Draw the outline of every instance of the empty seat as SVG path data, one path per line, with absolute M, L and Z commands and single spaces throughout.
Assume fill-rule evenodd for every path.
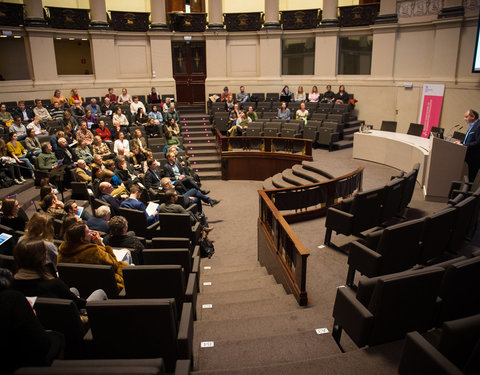
M 272 107 L 272 105 L 270 101 L 266 101 L 268 102 L 259 102 L 257 105 L 257 109 L 256 107 L 257 112 L 260 112 L 271 111 Z
M 415 330 L 423 332 L 433 327 L 436 308 L 437 295 L 444 270 L 438 267 L 428 267 L 430 268 L 415 271 L 403 272 L 371 279 L 364 279 L 360 281 L 356 294 L 348 287 L 338 287 L 333 311 L 334 323 L 332 335 L 339 345 L 343 329 L 359 348 L 367 345 L 372 346 L 401 339 L 410 331 Z
M 400 206 L 402 201 L 403 193 L 406 181 L 405 179 L 400 177 L 392 179 L 386 186 L 385 199 L 383 207 L 382 218 L 382 222 L 386 222 L 395 216 L 400 214 Z
M 390 226 L 381 231 L 367 235 L 366 245 L 354 240 L 350 245 L 350 250 L 347 262 L 349 266 L 346 284 L 353 287 L 355 272 L 358 271 L 368 277 L 373 277 L 403 271 L 411 268 L 418 263 L 420 252 L 420 241 L 422 237 L 424 223 L 424 219 L 422 218 Z
M 265 101 L 265 94 L 263 93 L 252 93 L 250 97 L 251 100 L 254 101 L 261 102 Z
M 325 113 L 330 113 L 331 109 L 332 109 L 333 105 L 332 103 L 318 103 L 318 105 L 316 111 L 316 112 Z
M 159 219 L 159 226 L 152 237 L 177 237 L 188 238 L 192 241 L 193 245 L 196 245 L 199 237 L 200 231 L 200 226 L 198 222 L 193 226 L 191 224 L 191 216 L 187 214 L 165 213 L 161 213 L 158 215 Z
M 423 131 L 424 125 L 415 123 L 410 123 L 409 128 L 407 132 L 409 135 L 421 136 Z
M 391 132 L 396 132 L 397 125 L 397 121 L 387 121 L 383 120 L 381 125 L 381 129 L 379 130 Z
M 266 101 L 278 101 L 279 99 L 279 94 L 277 93 L 266 93 L 265 98 Z
M 402 198 L 402 202 L 400 204 L 400 212 L 406 209 L 412 198 L 414 191 L 420 165 L 421 164 L 417 163 L 413 167 L 411 171 L 404 176 L 405 180 L 405 184 Z
M 318 133 L 317 144 L 322 145 L 328 146 L 330 152 L 331 150 L 332 152 L 333 143 L 338 141 L 339 139 L 339 133 L 332 129 L 332 128 L 321 127 L 319 128 L 318 129 Z
M 428 263 L 429 261 L 433 261 L 441 256 L 448 251 L 449 243 L 453 230 L 454 222 L 456 214 L 456 209 L 452 207 L 448 207 L 438 212 L 430 215 L 425 218 L 425 223 L 421 249 L 421 253 L 419 261 L 422 264 Z
M 174 372 L 176 359 L 185 359 L 192 360 L 193 346 L 193 313 L 191 303 L 186 303 L 183 307 L 180 322 L 177 326 L 177 318 L 175 300 L 171 298 L 165 299 L 111 300 L 99 302 L 87 302 L 87 310 L 93 337 L 93 343 L 97 357 L 108 359 L 109 358 L 127 359 L 132 358 L 155 358 L 162 357 L 165 361 L 166 372 Z
M 147 220 L 145 212 L 124 207 L 120 207 L 120 215 L 125 217 L 129 223 L 129 230 L 134 231 L 136 235 L 150 239 L 156 234 L 156 230 L 159 225 L 159 222 L 156 222 L 150 225 L 147 224 Z
M 268 121 L 270 119 L 275 119 L 277 115 L 277 112 L 267 111 L 263 112 L 261 118 Z

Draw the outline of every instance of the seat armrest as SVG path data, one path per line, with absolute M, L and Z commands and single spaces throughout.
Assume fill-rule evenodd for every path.
M 157 221 L 146 228 L 146 230 L 147 238 L 151 239 L 152 238 L 155 236 L 155 233 L 158 229 L 159 231 L 159 221 Z
M 201 233 L 201 226 L 199 222 L 196 222 L 195 225 L 193 225 L 191 229 L 192 231 L 192 236 L 191 241 L 192 239 L 193 246 L 196 246 L 199 241 L 199 240 Z
M 191 366 L 192 362 L 189 360 L 177 360 L 176 364 L 175 371 L 174 375 L 189 375 L 191 370 L 192 364 Z
M 333 143 L 339 141 L 339 134 L 338 132 L 334 132 L 331 134 L 331 138 L 330 142 Z
M 199 281 L 200 275 L 200 256 L 197 254 L 193 259 L 191 272 L 196 275 L 197 292 L 200 292 L 200 286 L 199 288 L 200 279 Z
M 178 354 L 178 359 L 184 359 L 191 360 L 193 355 L 193 310 L 192 304 L 187 302 L 183 304 L 182 312 L 179 325 L 177 338 Z
M 369 336 L 373 323 L 374 317 L 372 313 L 356 299 L 354 292 L 348 288 L 343 286 L 338 287 L 333 312 L 333 316 L 335 320 L 335 323 L 339 325 L 360 348 L 367 345 Z
M 352 232 L 353 226 L 353 221 L 354 215 L 351 214 L 332 207 L 328 207 L 327 215 L 325 224 L 326 228 L 332 229 L 338 233 L 341 233 L 349 236 Z
M 376 252 L 364 245 L 357 241 L 353 241 L 350 245 L 349 250 L 349 254 L 347 262 L 350 266 L 357 270 L 367 277 L 371 277 L 378 276 L 381 264 L 382 259 L 382 255 Z
M 417 332 L 411 332 L 407 334 L 404 347 L 398 370 L 399 375 L 441 374 L 457 375 L 464 374 L 460 370 L 441 353 Z
M 185 292 L 185 302 L 188 302 L 192 303 L 192 307 L 194 319 L 196 320 L 196 305 L 198 289 L 197 276 L 199 274 L 193 273 L 189 273 L 188 280 Z

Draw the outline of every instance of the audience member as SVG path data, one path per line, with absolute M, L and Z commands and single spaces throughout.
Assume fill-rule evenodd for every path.
M 160 94 L 157 93 L 155 87 L 152 87 L 151 90 L 150 94 L 147 95 L 147 103 L 150 104 L 161 104 L 161 98 Z
M 131 104 L 130 105 L 130 113 L 131 111 L 132 115 L 135 115 L 139 113 L 139 109 L 142 108 L 144 114 L 146 111 L 144 104 L 140 101 L 139 100 L 138 96 L 133 96 L 133 100 Z
M 0 122 L 7 125 L 7 126 L 13 122 L 13 118 L 11 113 L 7 111 L 6 110 L 6 106 L 5 104 L 1 104 L 0 107 Z
M 85 110 L 82 105 L 82 102 L 79 100 L 75 100 L 73 104 L 73 107 L 71 107 L 71 110 L 74 115 L 78 117 L 83 117 L 85 114 Z
M 140 151 L 144 154 L 146 154 L 147 150 L 147 143 L 145 139 L 142 135 L 141 131 L 138 129 L 137 128 L 134 132 L 133 138 L 132 141 L 133 148 L 138 147 Z
M 34 117 L 33 111 L 25 106 L 25 102 L 23 101 L 18 101 L 18 106 L 15 110 L 13 115 L 15 116 L 13 117 L 20 116 L 21 120 L 21 121 L 26 123 L 31 121 Z
M 294 100 L 294 96 L 293 92 L 290 91 L 288 86 L 286 85 L 285 85 L 280 94 L 280 101 L 287 102 L 287 103 Z
M 117 155 L 119 153 L 119 149 L 123 149 L 123 151 L 126 156 L 130 156 L 131 152 L 130 151 L 130 146 L 129 141 L 125 139 L 125 136 L 123 131 L 119 131 L 118 134 L 118 138 L 114 143 L 114 151 Z
M 41 152 L 38 156 L 38 165 L 39 169 L 44 170 L 49 170 L 58 166 L 58 161 L 54 154 L 53 152 L 52 154 L 52 148 L 51 144 L 47 142 L 43 142 L 41 145 Z
M 47 109 L 43 107 L 42 102 L 40 99 L 36 99 L 35 102 L 35 106 L 33 110 L 33 112 L 35 116 L 39 116 L 42 120 L 43 121 L 51 120 L 51 117 Z
M 143 126 L 148 120 L 149 119 L 147 115 L 145 113 L 143 108 L 139 106 L 138 111 L 135 116 L 135 124 L 139 126 Z M 133 102 L 132 105 L 134 104 Z
M 178 124 L 175 120 L 174 118 L 170 118 L 167 122 L 165 127 L 167 131 L 170 131 L 173 135 L 177 136 L 181 134 L 180 128 Z
M 102 205 L 95 210 L 95 216 L 91 216 L 87 221 L 87 225 L 89 229 L 105 233 L 109 233 L 110 208 L 106 205 Z
M 2 203 L 2 215 L 0 219 L 0 224 L 19 231 L 24 231 L 28 218 L 24 211 L 21 208 L 17 200 L 13 198 L 5 198 Z
M 37 136 L 36 136 L 34 127 L 27 130 L 27 136 L 25 139 L 25 146 L 27 150 L 27 157 L 32 156 L 38 156 L 41 152 L 41 146 Z
M 169 110 L 171 103 L 171 99 L 167 97 L 166 99 L 165 97 L 165 102 L 163 104 L 161 108 L 162 108 L 162 112 L 165 113 Z
M 121 203 L 120 207 L 123 207 L 131 209 L 138 210 L 144 212 L 147 220 L 148 225 L 152 224 L 158 221 L 158 210 L 154 211 L 152 215 L 148 215 L 144 203 L 139 200 L 142 190 L 139 186 L 135 184 L 130 189 L 130 196 L 126 200 Z
M 222 102 L 227 102 L 230 97 L 230 100 L 233 100 L 233 96 L 231 92 L 229 91 L 228 87 L 224 87 L 223 91 L 221 95 L 220 100 Z
M 114 90 L 113 88 L 108 88 L 108 92 L 105 96 L 105 98 L 108 98 L 111 103 L 117 103 L 117 97 L 114 93 L 113 94 Z
M 79 159 L 77 162 L 77 167 L 75 170 L 75 176 L 77 181 L 80 182 L 90 183 L 92 180 L 92 176 L 90 168 L 88 167 L 86 163 L 83 159 Z
M 70 111 L 64 111 L 63 114 L 63 125 L 64 127 L 68 126 L 73 130 L 75 131 L 79 129 L 79 125 L 77 120 L 72 114 Z
M 149 112 L 148 117 L 151 119 L 153 119 L 155 124 L 158 125 L 163 122 L 163 117 L 161 112 L 157 110 L 159 109 L 158 108 L 155 104 L 152 108 L 151 112 Z
M 249 106 L 248 109 L 247 115 L 251 120 L 252 121 L 257 121 L 258 119 L 258 114 L 254 111 L 253 106 Z
M 109 225 L 110 233 L 105 236 L 103 240 L 105 244 L 111 246 L 115 248 L 126 248 L 132 251 L 132 257 L 135 264 L 143 264 L 143 258 L 142 253 L 144 246 L 140 240 L 136 238 L 134 232 L 128 232 L 128 221 L 122 216 L 115 216 L 109 221 Z
M 186 207 L 192 206 L 191 205 L 196 203 L 198 212 L 203 212 L 202 206 L 202 202 L 208 204 L 213 207 L 221 202 L 221 200 L 216 200 L 209 197 L 197 189 L 190 189 L 184 192 L 179 191 L 183 196 Z M 174 187 L 170 178 L 168 177 L 163 177 L 161 180 L 161 187 L 163 191 L 171 189 L 179 190 Z
M 347 92 L 345 91 L 345 87 L 344 85 L 340 85 L 339 87 L 339 91 L 335 96 L 335 102 L 338 103 L 348 104 L 349 100 L 349 96 Z
M 105 124 L 103 120 L 99 120 L 98 124 L 98 128 L 96 130 L 96 134 L 100 137 L 103 142 L 110 142 L 112 141 L 111 134 L 108 128 L 104 126 L 106 125 Z
M 287 121 L 288 123 L 290 120 L 290 111 L 288 107 L 287 109 L 287 105 L 286 102 L 282 102 L 281 104 L 281 108 L 278 109 L 277 114 L 277 119 L 283 119 Z
M 55 149 L 55 155 L 58 160 L 62 162 L 62 164 L 70 168 L 72 168 L 76 165 L 78 158 L 76 154 L 71 149 L 68 145 L 66 139 L 61 137 L 58 141 L 58 147 L 56 151 Z M 69 173 L 68 172 L 66 175 L 66 181 L 69 177 Z
M 242 86 L 240 86 L 240 92 L 236 95 L 236 99 L 237 103 L 241 103 L 245 102 L 249 100 L 249 95 L 245 92 L 245 88 L 242 84 Z
M 239 135 L 240 136 L 244 134 L 242 132 L 248 128 L 248 124 L 253 121 L 247 116 L 245 111 L 240 111 L 239 116 L 230 129 L 228 130 L 228 134 L 231 136 Z
M 86 110 L 91 112 L 91 115 L 95 118 L 100 117 L 102 114 L 100 106 L 97 103 L 97 102 L 96 98 L 92 98 L 91 97 L 90 102 L 91 103 L 86 106 Z
M 319 100 L 320 95 L 319 95 L 317 86 L 313 86 L 312 88 L 312 92 L 309 94 L 308 98 L 309 102 L 318 102 Z
M 16 116 L 14 121 L 9 128 L 9 133 L 16 133 L 17 135 L 17 139 L 22 140 L 27 136 L 26 127 L 22 122 L 20 116 Z
M 115 114 L 113 116 L 113 121 L 114 125 L 117 121 L 118 122 L 120 126 L 128 126 L 129 124 L 129 122 L 127 118 L 122 112 L 122 108 L 120 107 L 119 106 L 116 110 Z
M 230 111 L 229 118 L 229 122 L 228 124 L 230 129 L 235 123 L 236 121 L 240 116 L 239 104 L 235 103 L 232 110 Z
M 158 125 L 156 123 L 155 125 L 155 120 L 151 118 L 148 118 L 147 122 L 143 125 L 145 126 L 145 131 L 150 138 L 155 138 L 160 137 L 160 129 Z
M 58 262 L 67 263 L 79 263 L 96 264 L 111 265 L 115 273 L 118 288 L 120 289 L 124 287 L 122 268 L 129 264 L 117 260 L 111 247 L 104 245 L 98 232 L 89 230 L 88 226 L 82 223 L 78 223 L 71 226 L 65 233 L 65 241 L 60 245 L 59 250 Z
M 64 203 L 64 209 L 68 216 L 69 214 L 74 215 L 86 221 L 91 217 L 90 213 L 85 209 L 84 208 L 79 216 L 79 210 L 78 205 L 74 200 L 70 200 Z
M 53 120 L 58 121 L 62 121 L 63 119 L 64 114 L 64 110 L 61 108 L 59 103 L 54 101 L 53 106 L 50 111 L 50 115 L 52 119 Z
M 96 166 L 100 168 L 100 170 L 106 169 L 103 163 L 103 159 L 102 156 L 101 156 L 97 154 L 97 155 L 94 156 L 94 160 L 91 166 L 92 169 Z
M 48 195 L 44 197 L 43 201 L 44 209 L 46 209 L 47 214 L 51 215 L 53 218 L 61 220 L 67 214 L 65 210 L 64 209 L 64 203 L 59 200 L 58 199 L 55 194 L 48 194 Z
M 309 114 L 309 111 L 305 109 L 305 104 L 303 101 L 300 105 L 300 107 L 296 112 L 296 119 L 298 120 L 300 119 L 304 121 L 304 125 L 305 123 L 306 125 Z
M 121 202 L 116 196 L 115 196 L 111 194 L 115 191 L 111 183 L 104 181 L 99 183 L 99 193 L 100 191 L 99 199 L 109 204 L 112 212 L 113 216 L 121 214 L 119 210 Z
M 296 98 L 296 102 L 301 102 L 306 101 L 306 96 L 304 91 L 303 86 L 299 86 L 297 92 Z
M 37 135 L 44 134 L 48 134 L 46 130 L 41 128 L 41 118 L 37 116 L 35 116 L 33 121 L 29 123 L 26 127 L 27 130 L 32 128 L 35 130 L 35 134 Z
M 87 143 L 84 139 L 82 141 L 78 143 L 76 148 L 74 150 L 78 158 L 84 160 L 87 165 L 89 165 L 93 162 L 94 158 L 89 147 L 88 148 Z
M 62 108 L 67 101 L 67 99 L 62 95 L 60 90 L 56 89 L 52 98 L 51 99 L 51 103 L 53 104 L 58 103 L 58 106 Z
M 111 139 L 114 140 L 118 138 L 120 130 L 122 132 L 123 132 L 125 137 L 127 137 L 129 134 L 127 126 L 121 126 L 119 122 L 117 121 L 116 120 L 113 124 L 113 126 L 110 130 L 111 134 Z
M 200 190 L 203 194 L 207 195 L 209 193 L 207 191 L 201 190 L 199 186 L 195 180 L 191 177 L 187 176 L 183 167 L 176 159 L 176 157 L 174 153 L 171 152 L 167 154 L 167 164 L 166 162 L 163 169 L 165 176 L 171 178 L 174 185 L 177 187 L 177 185 L 185 192 L 193 188 Z
M 335 94 L 331 89 L 331 85 L 327 85 L 326 87 L 326 91 L 323 96 L 322 101 L 325 102 L 332 102 L 335 98 Z
M 101 114 L 107 116 L 112 117 L 113 113 L 114 113 L 115 107 L 112 103 L 108 97 L 105 97 L 103 102 L 101 106 L 100 105 Z
M 175 109 L 175 105 L 172 103 L 171 102 L 169 110 L 165 113 L 164 117 L 164 121 L 168 123 L 169 123 L 171 118 L 173 118 L 177 124 L 180 122 L 180 118 L 178 113 Z
M 108 145 L 102 141 L 101 137 L 97 135 L 97 136 L 94 137 L 93 147 L 92 145 L 93 154 L 94 156 L 98 155 L 102 156 L 102 159 L 110 159 L 114 157 L 115 156 L 111 151 Z
M 10 141 L 7 144 L 7 150 L 11 157 L 15 159 L 19 166 L 23 166 L 29 169 L 32 178 L 35 178 L 33 167 L 28 158 L 26 158 L 26 153 L 24 148 L 22 144 L 18 141 L 16 133 L 10 133 L 9 136 Z
M 165 135 L 166 143 L 166 144 L 163 151 L 164 151 L 165 156 L 167 152 L 172 146 L 175 146 L 179 151 L 183 150 L 180 148 L 181 144 L 180 140 L 170 131 L 167 131 Z
M 0 166 L 14 182 L 14 183 L 19 185 L 26 181 L 22 176 L 18 165 L 15 159 L 8 155 L 8 154 L 4 140 L 0 138 Z
M 81 123 L 80 124 L 80 128 L 76 133 L 76 139 L 78 143 L 85 141 L 87 145 L 89 145 L 93 143 L 94 138 L 93 134 L 87 127 L 87 121 L 86 121 L 82 119 Z
M 75 88 L 71 90 L 71 94 L 69 98 L 69 102 L 70 106 L 72 106 L 77 103 L 74 102 L 77 102 L 81 105 L 84 101 L 84 99 L 79 95 L 78 91 L 79 90 Z
M 91 110 L 87 109 L 86 110 L 84 115 L 81 119 L 82 122 L 86 122 L 89 130 L 92 126 L 96 124 L 96 119 L 92 114 Z
M 132 103 L 132 99 L 131 95 L 127 93 L 127 89 L 125 88 L 122 89 L 122 94 L 119 96 L 118 96 L 117 100 L 119 104 L 130 104 Z
M 82 223 L 83 222 L 81 218 L 76 215 L 71 214 L 67 214 L 64 218 L 60 229 L 59 238 L 63 240 L 65 240 L 65 236 L 68 229 L 74 225 L 78 223 Z

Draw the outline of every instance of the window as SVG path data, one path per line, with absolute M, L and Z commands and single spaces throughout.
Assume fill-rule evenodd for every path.
M 24 38 L 20 36 L 2 36 L 0 39 L 0 50 L 4 52 L 2 59 L 0 59 L 0 80 L 26 80 L 30 79 Z
M 340 75 L 369 75 L 371 71 L 372 48 L 373 38 L 370 34 L 369 36 L 359 36 L 339 37 L 339 44 L 338 73 Z
M 56 38 L 54 41 L 54 45 L 57 69 L 58 75 L 88 75 L 93 74 L 91 53 L 90 48 L 90 43 L 88 40 L 80 39 L 74 39 Z
M 315 47 L 315 38 L 311 38 L 293 39 L 286 39 L 282 41 L 282 75 L 314 75 Z

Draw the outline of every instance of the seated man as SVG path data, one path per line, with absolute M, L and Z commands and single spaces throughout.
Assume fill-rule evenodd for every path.
M 65 210 L 64 211 L 64 206 L 63 202 L 59 201 L 56 196 L 57 195 L 51 194 L 47 194 L 43 199 L 44 208 L 48 214 L 52 216 L 55 220 L 56 219 L 62 220 L 65 215 L 67 214 Z
M 97 217 L 91 216 L 87 221 L 87 225 L 90 230 L 99 231 L 105 233 L 109 233 L 109 225 L 108 221 L 110 220 L 110 208 L 105 205 L 99 207 L 94 211 Z
M 137 174 L 138 174 L 130 163 L 127 162 L 126 158 L 122 155 L 118 155 L 115 160 L 115 165 L 114 172 L 125 186 L 127 189 L 135 183 L 138 183 L 138 179 Z
M 176 189 L 182 192 L 186 192 L 190 189 L 193 188 L 198 190 L 202 193 L 206 195 L 210 192 L 209 191 L 201 190 L 199 186 L 193 178 L 187 176 L 182 165 L 176 160 L 176 156 L 172 151 L 167 154 L 167 162 L 164 166 L 164 170 L 165 176 L 170 177 Z
M 120 207 L 123 207 L 136 210 L 143 211 L 147 219 L 147 224 L 150 225 L 158 221 L 158 210 L 154 211 L 153 215 L 148 215 L 144 203 L 139 200 L 141 193 L 141 189 L 138 185 L 134 184 L 130 189 L 130 195 L 128 199 L 121 203 Z
M 169 213 L 190 214 L 190 221 L 192 225 L 195 225 L 198 220 L 202 224 L 203 228 L 206 232 L 213 230 L 213 227 L 208 228 L 208 223 L 204 214 L 203 213 L 197 216 L 196 216 L 191 212 L 187 211 L 184 207 L 176 203 L 178 200 L 178 195 L 177 191 L 173 189 L 170 189 L 165 192 L 166 198 L 166 202 L 161 204 L 157 210 L 161 213 Z
M 157 161 L 154 159 L 149 159 L 147 162 L 147 166 L 148 168 L 145 174 L 145 187 L 148 189 L 152 189 L 155 191 L 160 189 L 161 188 L 160 177 L 158 173 L 157 174 L 157 169 L 159 165 Z
M 109 226 L 110 232 L 105 236 L 103 240 L 105 245 L 110 246 L 114 248 L 127 248 L 132 251 L 132 256 L 134 264 L 143 264 L 143 260 L 142 253 L 144 246 L 140 240 L 136 237 L 133 231 L 128 232 L 128 221 L 122 216 L 114 216 L 109 222 Z
M 66 139 L 62 137 L 58 141 L 58 147 L 56 151 L 55 150 L 55 155 L 58 160 L 62 160 L 62 164 L 67 166 L 68 167 L 72 168 L 76 166 L 78 159 L 76 153 L 72 151 L 70 147 L 68 145 Z M 67 179 L 69 174 L 66 175 Z
M 100 106 L 97 104 L 97 100 L 95 98 L 91 98 L 90 105 L 89 103 L 86 107 L 86 110 L 90 110 L 92 115 L 95 117 L 99 117 L 103 114 L 102 113 Z
M 203 194 L 197 189 L 191 189 L 183 194 L 184 201 L 187 208 L 188 207 L 193 204 L 197 204 L 198 212 L 202 212 L 202 202 L 206 203 L 213 207 L 219 203 L 220 203 L 220 200 L 215 200 Z M 169 177 L 165 177 L 161 179 L 161 186 L 164 191 L 172 189 L 175 189 Z
M 240 86 L 240 91 L 236 96 L 236 101 L 239 102 L 244 102 L 248 101 L 249 97 L 249 95 L 245 92 L 245 88 L 242 84 L 242 86 Z
M 113 186 L 108 182 L 104 181 L 99 184 L 99 187 L 100 195 L 99 199 L 109 204 L 110 204 L 112 216 L 119 215 L 119 210 L 121 202 L 118 198 L 113 196 L 112 193 L 114 190 Z
M 77 203 L 73 200 L 70 200 L 64 203 L 64 209 L 67 214 L 71 214 L 77 216 L 78 216 L 79 210 Z M 80 218 L 86 221 L 91 217 L 91 214 L 85 209 L 81 212 Z
M 49 170 L 53 168 L 57 168 L 58 166 L 58 161 L 54 153 L 52 153 L 52 146 L 51 144 L 47 142 L 43 142 L 41 145 L 42 152 L 38 155 L 38 163 L 39 169 L 45 170 Z
M 88 183 L 92 182 L 92 176 L 90 168 L 89 168 L 84 160 L 80 159 L 77 162 L 77 167 L 75 171 L 75 175 L 78 182 L 83 182 Z

